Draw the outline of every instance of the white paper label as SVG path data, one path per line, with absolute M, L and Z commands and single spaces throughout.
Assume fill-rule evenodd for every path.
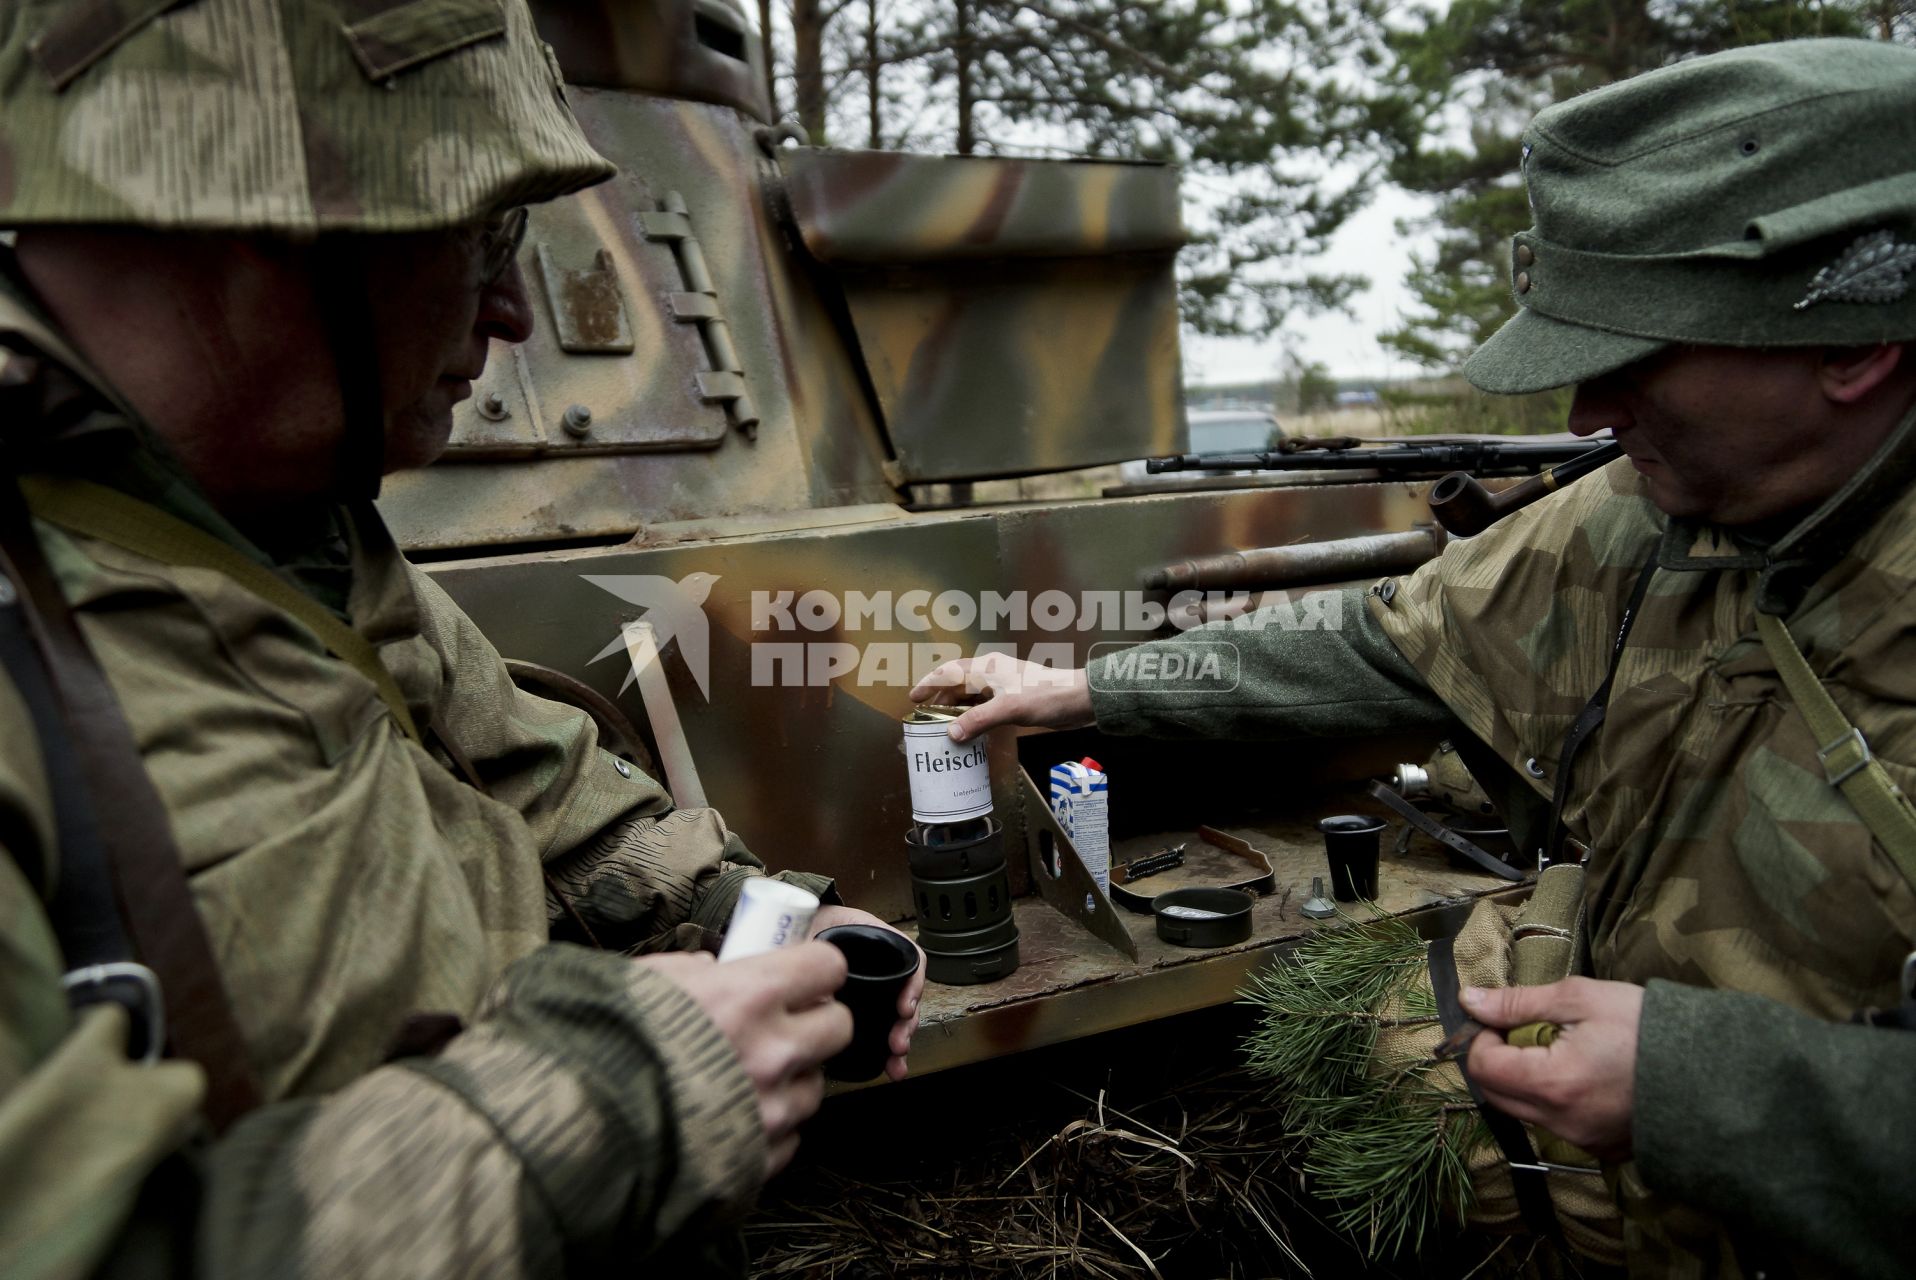
M 913 817 L 917 822 L 950 823 L 985 816 L 992 811 L 992 803 L 986 741 L 982 736 L 962 744 L 952 742 L 947 733 L 949 721 L 904 724 L 904 745 L 908 764 Z

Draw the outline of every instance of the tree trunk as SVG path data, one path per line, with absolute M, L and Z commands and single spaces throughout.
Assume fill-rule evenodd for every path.
M 974 154 L 976 141 L 973 129 L 973 108 L 971 25 L 971 0 L 955 0 L 954 48 L 956 65 L 957 125 L 956 152 L 961 155 Z
M 865 50 L 867 62 L 868 122 L 868 146 L 875 150 L 882 148 L 881 98 L 878 0 L 866 0 L 866 15 Z
M 781 114 L 775 74 L 776 63 L 772 24 L 772 0 L 757 0 L 761 51 L 767 98 L 772 120 L 777 120 Z
M 825 141 L 825 102 L 822 60 L 823 29 L 825 22 L 821 0 L 793 0 L 791 11 L 794 47 L 795 94 L 799 121 L 813 145 L 823 145 Z

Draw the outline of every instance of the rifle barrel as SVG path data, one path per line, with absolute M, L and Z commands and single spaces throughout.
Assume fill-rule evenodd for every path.
M 1551 466 L 1573 461 L 1600 445 L 1597 441 L 1439 441 L 1428 444 L 1398 444 L 1330 450 L 1256 451 L 1186 454 L 1148 459 L 1146 465 L 1151 474 L 1188 471 L 1260 471 L 1371 469 L 1399 473 L 1470 471 L 1482 474 L 1533 474 Z

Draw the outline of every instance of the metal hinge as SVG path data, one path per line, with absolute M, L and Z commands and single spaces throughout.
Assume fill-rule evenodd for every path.
M 682 195 L 673 190 L 665 195 L 659 211 L 638 214 L 638 224 L 647 240 L 671 245 L 686 291 L 669 294 L 669 304 L 674 320 L 697 326 L 710 368 L 698 374 L 701 400 L 722 405 L 730 423 L 754 441 L 760 418 L 745 383 L 744 371 L 716 295 L 716 289 Z

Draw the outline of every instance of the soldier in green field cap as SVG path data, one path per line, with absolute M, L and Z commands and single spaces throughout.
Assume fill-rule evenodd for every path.
M 1526 133 L 1523 167 L 1535 224 L 1513 243 L 1510 276 L 1520 312 L 1464 366 L 1480 388 L 1509 394 L 1576 384 L 1570 430 L 1613 433 L 1628 457 L 1447 551 L 1407 579 L 1348 594 L 1342 630 L 1309 632 L 1221 624 L 1243 654 L 1243 683 L 1231 693 L 1158 695 L 1099 666 L 1052 681 L 998 658 L 941 669 L 916 691 L 994 694 L 956 723 L 954 737 L 1008 721 L 1175 735 L 1330 736 L 1420 725 L 1469 733 L 1526 849 L 1587 850 L 1583 973 L 1557 985 L 1466 993 L 1466 1008 L 1493 1029 L 1546 1020 L 1564 1028 L 1552 1046 L 1520 1048 L 1487 1031 L 1472 1044 L 1467 1066 L 1491 1103 L 1602 1156 L 1621 1207 L 1632 1275 L 1907 1275 L 1916 1264 L 1916 1039 L 1906 1022 L 1916 954 L 1916 711 L 1916 105 L 1916 49 L 1829 39 L 1750 48 L 1659 70 L 1546 109 Z M 1611 673 L 1606 716 L 1573 752 L 1566 736 Z
M 0 12 L 0 332 L 0 1274 L 541 1275 L 611 1266 L 673 1276 L 740 1269 L 733 1222 L 821 1100 L 820 1063 L 848 1041 L 840 953 L 821 942 L 720 966 L 702 952 L 761 865 L 710 809 L 675 809 L 662 788 L 601 747 L 584 714 L 516 691 L 499 656 L 442 591 L 401 559 L 370 501 L 384 473 L 434 458 L 493 341 L 523 341 L 533 320 L 516 261 L 528 206 L 610 177 L 568 110 L 555 65 L 521 0 L 198 0 L 151 4 L 18 0 Z M 903 995 L 889 1072 L 902 1075 L 918 988 Z M 871 917 L 832 903 L 813 928 Z M 789 872 L 782 877 L 829 897 L 828 880 Z

